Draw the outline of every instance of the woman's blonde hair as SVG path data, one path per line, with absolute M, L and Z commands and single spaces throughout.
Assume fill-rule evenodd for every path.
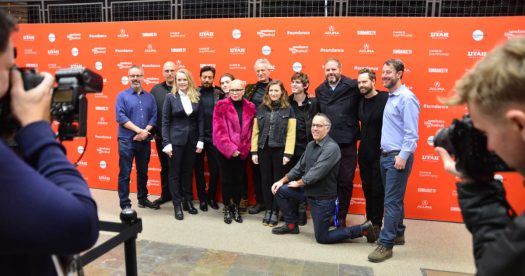
M 197 90 L 191 74 L 188 69 L 178 69 L 175 75 L 175 80 L 174 85 L 171 91 L 173 95 L 177 94 L 180 88 L 178 87 L 176 79 L 177 79 L 177 74 L 183 74 L 187 78 L 188 84 L 188 88 L 186 93 L 192 103 L 198 103 L 200 98 L 200 94 Z
M 269 95 L 269 91 L 270 87 L 274 85 L 278 85 L 280 88 L 282 92 L 282 94 L 279 100 L 280 104 L 280 108 L 285 108 L 289 107 L 288 96 L 287 92 L 282 81 L 278 80 L 272 80 L 272 81 L 268 83 L 265 94 L 263 98 L 262 105 L 266 106 L 267 108 L 272 109 L 272 102 Z

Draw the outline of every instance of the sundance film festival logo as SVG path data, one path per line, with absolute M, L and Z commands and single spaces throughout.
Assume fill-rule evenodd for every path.
M 448 58 L 449 54 L 449 53 L 441 49 L 429 49 L 429 53 L 428 51 L 429 56 L 447 56 Z
M 208 31 L 203 31 L 199 32 L 199 37 L 203 39 L 209 39 L 214 37 L 214 32 Z
M 359 50 L 359 53 L 362 54 L 374 54 L 375 52 L 371 47 L 369 43 L 364 43 L 362 49 Z
M 105 119 L 104 117 L 100 117 L 98 121 L 97 120 L 97 125 L 107 126 L 108 124 L 108 123 Z
M 116 36 L 119 38 L 129 38 L 129 34 L 126 33 L 125 29 L 121 29 L 118 35 Z
M 107 38 L 107 34 L 90 34 L 89 33 L 88 38 L 93 39 L 103 39 Z
M 429 67 L 428 70 L 429 73 L 433 73 L 446 74 L 448 73 L 448 68 L 439 68 Z
M 142 37 L 157 37 L 157 33 L 155 32 L 143 32 L 142 35 Z
M 413 36 L 414 35 L 403 30 L 398 30 L 400 31 L 392 31 L 392 34 L 393 38 L 412 38 Z
M 91 48 L 93 49 L 91 50 L 94 55 L 102 54 L 106 54 L 106 47 L 93 47 L 95 48 Z
M 286 34 L 290 36 L 305 36 L 310 35 L 310 31 L 304 31 L 298 30 L 300 31 L 287 31 L 287 33 Z
M 170 38 L 184 38 L 187 36 L 184 33 L 180 32 L 170 32 L 169 34 Z
M 35 41 L 35 35 L 30 34 L 26 34 L 24 35 L 23 36 L 23 41 L 30 42 Z
M 216 52 L 216 50 L 210 47 L 201 47 L 198 49 L 200 54 L 215 54 Z
M 451 206 L 450 209 L 451 212 L 461 212 L 461 209 L 458 207 Z
M 441 87 L 441 83 L 439 81 L 435 81 L 433 85 L 430 88 L 429 86 L 429 91 L 434 92 L 445 92 L 445 88 Z
M 30 68 L 36 68 L 34 69 L 38 68 L 38 64 L 36 63 L 27 63 L 26 62 L 25 67 Z
M 95 106 L 95 110 L 98 111 L 108 111 L 109 109 L 109 107 L 107 106 Z
M 374 30 L 358 30 L 356 31 L 358 36 L 376 36 L 376 31 Z
M 368 66 L 362 66 L 356 65 L 355 67 L 354 65 L 354 70 L 358 71 L 362 69 L 367 68 L 374 71 L 378 71 L 379 69 L 378 67 Z
M 234 47 L 229 49 L 229 53 L 235 55 L 240 55 L 238 54 L 242 55 L 245 54 L 246 50 L 245 48 L 239 47 Z
M 61 52 L 57 49 L 52 49 L 48 50 L 48 55 L 53 56 L 58 56 L 60 53 Z
M 146 68 L 160 68 L 160 64 L 141 64 L 141 67 Z
M 428 128 L 444 128 L 445 126 L 445 122 L 444 120 L 436 119 L 429 119 L 424 121 L 424 125 Z
M 467 56 L 470 58 L 478 59 L 481 58 L 486 57 L 487 53 L 486 51 L 474 50 L 472 51 L 467 51 Z
M 129 49 L 123 48 L 121 49 L 116 49 L 114 50 L 116 54 L 117 53 L 133 53 L 134 51 L 133 49 Z
M 439 31 L 430 32 L 430 38 L 434 40 L 447 40 L 449 37 L 449 33 L 441 30 Z
M 32 49 L 24 49 L 23 53 L 25 54 L 23 55 L 35 55 L 38 53 Z
M 261 38 L 268 37 L 275 37 L 276 35 L 276 30 L 271 30 L 267 29 L 269 30 L 261 30 L 257 31 L 257 35 Z
M 320 52 L 323 53 L 344 53 L 344 49 L 340 48 L 320 48 Z
M 153 46 L 152 44 L 148 44 L 146 49 L 143 51 L 146 53 L 157 53 L 157 51 Z
M 404 55 L 412 55 L 412 49 L 393 49 L 393 54 Z
M 328 31 L 325 31 L 324 34 L 326 36 L 339 36 L 340 34 L 337 30 L 336 32 L 335 26 L 331 25 L 328 27 Z
M 417 209 L 432 210 L 432 206 L 428 200 L 423 200 L 417 205 Z
M 419 188 L 416 190 L 420 193 L 429 193 L 433 194 L 437 193 L 437 189 L 433 188 Z
M 71 33 L 66 36 L 68 40 L 72 41 L 73 40 L 80 40 L 81 38 L 81 34 L 79 33 Z
M 308 52 L 309 47 L 307 46 L 293 46 L 289 48 L 290 53 L 293 54 L 307 54 Z
M 445 105 L 431 104 L 424 104 L 423 107 L 425 109 L 434 109 L 445 110 L 449 108 L 449 107 Z
M 172 53 L 184 53 L 188 50 L 185 48 L 171 48 L 170 51 Z
M 94 137 L 95 139 L 106 140 L 112 140 L 112 136 L 106 135 L 95 135 Z
M 121 69 L 127 69 L 131 67 L 132 66 L 132 62 L 121 62 L 117 64 L 118 68 Z

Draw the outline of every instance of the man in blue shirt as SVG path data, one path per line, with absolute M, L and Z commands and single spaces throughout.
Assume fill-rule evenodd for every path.
M 130 176 L 133 160 L 135 158 L 137 174 L 137 189 L 138 207 L 145 208 L 160 209 L 159 205 L 148 200 L 148 191 L 147 186 L 148 174 L 148 166 L 150 158 L 151 144 L 150 142 L 152 138 L 150 132 L 156 124 L 157 116 L 157 106 L 154 97 L 149 93 L 142 89 L 142 83 L 144 79 L 144 71 L 140 66 L 134 65 L 128 70 L 128 76 L 131 84 L 130 88 L 120 92 L 117 97 L 116 106 L 116 119 L 119 125 L 118 130 L 119 165 L 118 188 L 118 192 L 120 200 L 120 206 L 122 209 L 131 207 L 131 202 L 129 198 L 129 190 Z
M 385 198 L 384 202 L 385 208 L 383 229 L 380 234 L 377 248 L 368 256 L 370 262 L 381 262 L 392 257 L 393 253 L 392 246 L 404 244 L 404 234 L 405 228 L 403 224 L 404 214 L 404 198 L 407 182 L 412 168 L 414 152 L 417 146 L 418 136 L 418 124 L 420 108 L 419 102 L 415 94 L 406 87 L 401 81 L 404 71 L 404 63 L 398 59 L 390 59 L 384 63 L 382 71 L 382 79 L 384 87 L 388 89 L 390 93 L 384 110 L 381 141 L 381 155 L 380 160 L 382 177 L 385 189 Z

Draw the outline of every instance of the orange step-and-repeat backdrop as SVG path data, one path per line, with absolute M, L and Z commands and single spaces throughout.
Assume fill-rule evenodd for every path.
M 92 188 L 117 189 L 118 164 L 117 131 L 114 106 L 117 94 L 128 86 L 127 71 L 132 64 L 143 65 L 145 72 L 145 89 L 149 91 L 154 85 L 163 81 L 162 66 L 165 61 L 171 60 L 181 67 L 189 68 L 197 82 L 200 67 L 206 65 L 216 66 L 218 76 L 228 71 L 248 83 L 255 82 L 254 61 L 259 58 L 267 58 L 274 66 L 271 77 L 288 82 L 294 71 L 303 71 L 309 75 L 311 81 L 310 94 L 325 79 L 322 66 L 326 58 L 335 57 L 341 60 L 343 74 L 355 78 L 360 68 L 368 67 L 380 72 L 383 62 L 390 58 L 400 58 L 407 64 L 403 82 L 415 93 L 421 102 L 420 138 L 415 156 L 415 164 L 408 184 L 405 205 L 406 217 L 450 221 L 462 221 L 458 206 L 454 178 L 444 172 L 438 156 L 430 145 L 436 130 L 448 125 L 453 118 L 460 116 L 466 111 L 463 107 L 448 107 L 439 103 L 435 97 L 449 95 L 455 81 L 496 45 L 512 37 L 525 35 L 525 17 L 469 18 L 383 18 L 375 17 L 331 18 L 278 18 L 190 20 L 66 24 L 22 24 L 15 40 L 18 51 L 17 65 L 54 73 L 59 68 L 87 67 L 104 76 L 104 89 L 101 94 L 89 94 L 88 134 L 89 146 L 78 166 Z M 511 174 L 502 174 L 511 202 L 519 210 L 523 210 L 525 205 L 521 200 L 524 194 L 521 177 Z M 149 191 L 154 194 L 160 193 L 160 167 L 154 145 L 152 147 L 152 157 L 149 168 Z M 363 213 L 365 202 L 357 172 L 351 213 Z M 84 149 L 85 139 L 78 139 L 67 143 L 69 157 L 75 161 Z M 135 176 L 130 186 L 135 190 Z M 384 89 L 378 81 L 378 89 Z M 115 194 L 115 205 L 119 201 Z

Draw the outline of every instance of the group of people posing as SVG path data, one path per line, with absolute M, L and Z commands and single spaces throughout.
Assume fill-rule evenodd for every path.
M 392 246 L 404 244 L 404 195 L 418 139 L 419 100 L 401 81 L 404 71 L 403 61 L 396 59 L 387 60 L 382 66 L 382 83 L 391 93 L 376 91 L 376 73 L 369 69 L 360 70 L 356 79 L 342 75 L 340 60 L 329 58 L 324 65 L 325 80 L 315 90 L 315 98 L 307 93 L 310 83 L 307 73 L 299 72 L 292 74 L 290 97 L 283 81 L 270 79 L 272 65 L 267 59 L 258 59 L 254 65 L 257 82 L 249 85 L 227 73 L 220 77 L 221 88 L 214 87 L 215 68 L 208 66 L 201 67 L 199 74 L 201 86 L 197 87 L 188 69 L 177 69 L 173 62 L 166 62 L 163 67 L 164 82 L 155 86 L 149 94 L 142 87 L 144 72 L 140 66 L 132 66 L 129 70 L 130 88 L 119 93 L 116 104 L 118 131 L 119 165 L 118 190 L 121 208 L 130 208 L 129 187 L 132 163 L 135 158 L 137 173 L 137 195 L 139 207 L 159 209 L 161 204 L 172 201 L 176 220 L 183 220 L 185 210 L 190 214 L 199 213 L 193 204 L 192 183 L 195 174 L 200 210 L 217 209 L 217 185 L 220 174 L 225 223 L 242 222 L 242 213 L 256 214 L 264 211 L 262 224 L 271 227 L 274 234 L 298 234 L 300 225 L 306 225 L 306 206 L 309 205 L 317 243 L 333 243 L 346 239 L 366 236 L 369 242 L 377 242 L 378 246 L 369 256 L 369 261 L 380 262 L 392 257 Z M 360 225 L 346 227 L 346 219 L 352 195 L 354 174 L 358 162 L 366 201 L 367 221 Z M 161 166 L 162 196 L 153 202 L 148 200 L 147 173 L 150 156 L 151 139 L 155 139 Z M 247 166 L 251 167 L 256 203 L 248 208 Z M 210 177 L 207 186 L 204 175 L 204 154 L 207 158 Z M 285 224 L 276 228 L 281 213 L 284 218 Z

